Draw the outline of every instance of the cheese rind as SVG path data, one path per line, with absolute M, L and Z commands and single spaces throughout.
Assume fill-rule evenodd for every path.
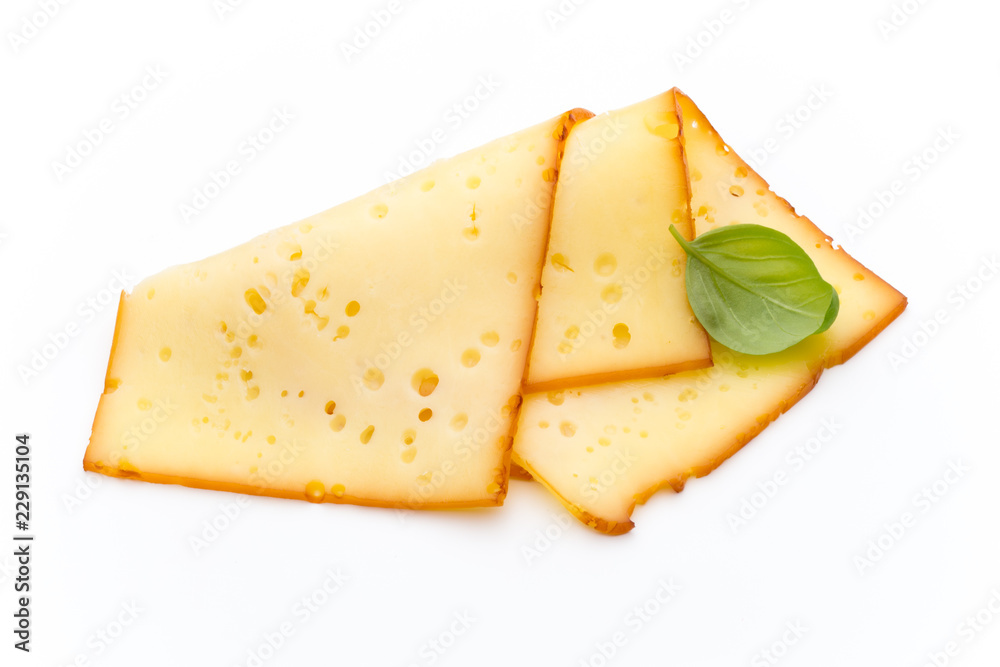
M 507 488 L 511 422 L 520 402 L 518 394 L 536 308 L 535 300 L 562 146 L 570 126 L 590 114 L 578 110 L 430 167 L 396 183 L 210 258 L 147 278 L 121 301 L 109 369 L 84 468 L 114 476 L 308 500 L 402 507 L 469 507 L 501 504 Z
M 751 222 L 782 231 L 796 241 L 812 258 L 824 278 L 839 290 L 840 314 L 830 329 L 780 353 L 761 356 L 741 355 L 713 342 L 714 367 L 660 379 L 612 383 L 570 390 L 551 397 L 539 395 L 527 397 L 520 414 L 513 459 L 556 494 L 579 519 L 602 533 L 619 534 L 632 529 L 632 509 L 662 487 L 680 491 L 689 477 L 708 474 L 813 388 L 824 368 L 844 362 L 898 316 L 906 306 L 906 298 L 844 252 L 806 218 L 800 216 L 725 144 L 693 102 L 678 91 L 677 99 L 696 235 L 722 225 Z
M 591 119 L 574 127 L 569 136 L 554 208 L 537 321 L 525 384 L 525 392 L 545 391 L 621 379 L 659 375 L 711 365 L 708 338 L 687 302 L 684 280 L 685 254 L 669 232 L 671 222 L 689 239 L 691 235 L 688 195 L 673 90 L 650 99 Z

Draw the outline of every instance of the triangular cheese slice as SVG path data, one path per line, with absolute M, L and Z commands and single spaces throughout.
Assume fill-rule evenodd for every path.
M 684 280 L 685 255 L 668 230 L 671 222 L 690 240 L 692 232 L 686 175 L 681 150 L 673 90 L 653 98 L 581 123 L 570 132 L 560 177 L 540 295 L 538 316 L 525 384 L 525 392 L 550 391 L 594 383 L 662 375 L 711 365 L 708 338 L 687 303 Z
M 108 373 L 84 467 L 113 476 L 306 500 L 403 507 L 462 507 L 500 505 L 506 493 L 511 429 L 536 310 L 535 300 L 549 225 L 551 202 L 565 139 L 571 126 L 591 114 L 578 110 L 435 165 L 389 186 L 213 257 L 150 277 L 122 298 Z
M 837 247 L 805 217 L 801 217 L 726 145 L 690 99 L 678 92 L 678 109 L 689 176 L 696 235 L 722 225 L 752 222 L 777 229 L 791 236 L 814 260 L 824 278 L 839 290 L 841 304 L 839 317 L 829 330 L 783 352 L 765 356 L 740 355 L 713 342 L 714 367 L 658 379 L 606 384 L 568 391 L 556 396 L 528 395 L 521 411 L 515 445 L 514 460 L 551 489 L 578 518 L 599 531 L 618 535 L 631 529 L 633 507 L 661 488 L 682 489 L 687 478 L 708 474 L 810 390 L 824 369 L 848 359 L 890 323 L 906 306 L 906 298 Z

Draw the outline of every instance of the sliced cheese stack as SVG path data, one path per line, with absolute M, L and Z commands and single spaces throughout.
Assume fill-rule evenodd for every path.
M 208 259 L 153 275 L 122 298 L 106 382 L 84 468 L 114 476 L 308 500 L 408 507 L 463 507 L 501 504 L 506 491 L 511 429 L 536 310 L 535 300 L 563 143 L 572 125 L 590 114 L 578 110 L 433 166 L 394 184 Z
M 692 234 L 687 187 L 673 90 L 645 101 L 589 120 L 574 127 L 569 137 L 555 202 L 548 251 L 542 277 L 538 316 L 525 384 L 525 392 L 550 391 L 592 383 L 653 376 L 708 366 L 711 362 L 707 335 L 694 317 L 687 300 L 684 281 L 685 254 L 668 231 L 671 221 L 689 240 Z
M 658 379 L 603 384 L 550 395 L 527 396 L 521 411 L 514 451 L 515 461 L 549 487 L 578 518 L 599 531 L 616 534 L 631 530 L 633 507 L 661 488 L 681 489 L 688 477 L 706 475 L 812 388 L 823 369 L 848 359 L 904 310 L 906 298 L 830 242 L 829 238 L 769 189 L 766 183 L 726 145 L 690 99 L 677 92 L 681 134 L 690 181 L 696 235 L 722 225 L 755 222 L 787 233 L 812 257 L 824 278 L 838 289 L 841 302 L 839 318 L 829 330 L 783 352 L 765 356 L 740 355 L 713 343 L 714 367 Z

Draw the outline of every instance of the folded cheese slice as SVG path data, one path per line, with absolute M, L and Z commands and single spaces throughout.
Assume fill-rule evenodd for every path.
M 305 500 L 403 507 L 460 507 L 500 505 L 506 493 L 512 425 L 533 324 L 553 194 L 565 139 L 572 126 L 591 114 L 577 110 L 433 166 L 362 197 L 199 262 L 171 269 L 142 281 L 131 294 L 122 296 L 107 377 L 84 462 L 85 469 L 119 477 Z
M 711 365 L 708 338 L 687 303 L 684 279 L 685 254 L 667 229 L 672 222 L 690 240 L 692 232 L 686 177 L 673 89 L 648 100 L 591 119 L 574 127 L 569 136 L 555 203 L 536 326 L 525 384 L 525 392 L 549 391 L 591 383 L 654 376 Z
M 631 530 L 633 507 L 663 487 L 680 491 L 689 477 L 706 475 L 813 388 L 823 369 L 847 360 L 899 315 L 906 306 L 906 298 L 840 249 L 809 220 L 796 214 L 721 138 L 690 99 L 678 92 L 676 96 L 696 234 L 724 225 L 755 222 L 789 234 L 813 259 L 824 278 L 838 289 L 841 303 L 838 319 L 829 330 L 780 353 L 763 356 L 741 355 L 713 342 L 714 367 L 656 379 L 601 384 L 549 395 L 528 395 L 521 410 L 514 450 L 515 461 L 548 487 L 582 521 L 604 533 L 619 534 Z

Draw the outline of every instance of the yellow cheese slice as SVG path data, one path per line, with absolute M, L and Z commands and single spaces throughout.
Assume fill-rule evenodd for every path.
M 578 518 L 599 531 L 618 535 L 632 529 L 632 509 L 662 487 L 681 491 L 687 478 L 708 474 L 810 390 L 825 368 L 847 360 L 903 311 L 907 299 L 840 249 L 805 217 L 798 216 L 786 201 L 773 194 L 766 183 L 726 145 L 690 99 L 677 92 L 682 141 L 691 185 L 691 205 L 697 235 L 724 224 L 755 223 L 787 233 L 812 257 L 824 278 L 838 289 L 841 302 L 839 318 L 829 330 L 780 353 L 763 356 L 741 355 L 713 342 L 714 367 L 657 379 L 602 384 L 549 395 L 528 395 L 521 410 L 514 450 L 515 461 L 552 490 Z
M 660 375 L 711 365 L 708 338 L 687 303 L 684 280 L 685 255 L 668 230 L 671 222 L 690 240 L 692 232 L 686 180 L 673 90 L 653 98 L 578 124 L 569 135 L 554 208 L 536 326 L 526 379 L 525 392 L 546 391 L 592 383 Z
M 85 469 L 120 477 L 306 500 L 404 507 L 460 507 L 500 505 L 506 493 L 512 425 L 536 311 L 535 299 L 549 225 L 551 201 L 565 139 L 571 126 L 591 114 L 578 110 L 445 161 L 369 194 L 205 260 L 171 269 L 142 281 L 131 294 L 122 296 L 107 378 L 84 463 Z

